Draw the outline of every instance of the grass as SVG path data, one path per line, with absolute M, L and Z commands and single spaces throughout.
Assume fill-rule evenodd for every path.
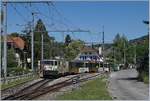
M 30 78 L 26 78 L 18 80 L 17 80 L 10 82 L 9 82 L 6 84 L 0 84 L 1 88 L 1 90 L 2 90 L 13 87 L 22 83 L 23 83 L 36 79 L 38 77 L 28 77 Z
M 142 80 L 145 84 L 149 84 L 149 75 L 147 73 L 143 72 L 142 71 L 139 75 L 139 77 L 138 77 L 141 82 Z
M 82 89 L 75 90 L 69 93 L 66 93 L 57 97 L 57 100 L 112 100 L 112 98 L 109 94 L 106 87 L 106 82 L 105 78 L 97 78 L 97 79 L 90 81 L 85 84 L 80 88 Z
M 149 75 L 145 75 L 143 78 L 144 83 L 149 84 Z

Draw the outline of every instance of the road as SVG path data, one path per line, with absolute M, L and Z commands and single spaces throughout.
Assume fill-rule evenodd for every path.
M 118 100 L 148 100 L 149 90 L 149 89 L 148 85 L 147 85 L 142 82 L 137 81 L 137 79 L 136 79 L 138 74 L 136 70 L 134 69 L 130 69 L 126 70 L 122 70 L 117 72 L 112 72 L 109 77 L 109 84 L 108 89 L 109 87 L 109 92 L 110 92 L 112 96 Z

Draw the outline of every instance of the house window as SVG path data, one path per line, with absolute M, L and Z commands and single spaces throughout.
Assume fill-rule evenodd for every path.
M 85 55 L 85 61 L 87 57 Z
M 93 59 L 91 55 L 90 57 L 91 61 Z

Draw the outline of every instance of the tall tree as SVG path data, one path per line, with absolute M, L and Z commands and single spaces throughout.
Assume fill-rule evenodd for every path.
M 70 35 L 67 35 L 65 38 L 65 43 L 67 46 L 71 43 L 71 39 Z
M 114 39 L 114 52 L 115 50 L 114 54 L 115 52 L 114 56 L 115 54 L 115 59 L 117 64 L 124 63 L 124 58 L 124 56 L 126 61 L 125 62 L 128 63 L 129 62 L 129 58 L 131 60 L 130 58 L 132 57 L 128 58 L 130 57 L 126 57 L 129 56 L 129 55 L 131 51 L 132 50 L 129 50 L 128 40 L 127 39 L 123 34 L 123 36 L 119 36 L 121 35 L 119 34 L 118 33 Z M 112 53 L 113 55 L 113 52 Z
M 43 42 L 44 40 L 43 44 L 44 50 L 44 54 L 43 52 L 44 59 L 48 59 L 52 56 L 51 55 L 50 51 L 51 52 L 52 43 L 54 40 L 54 38 L 49 36 L 45 26 L 41 19 L 40 18 L 37 22 L 37 23 L 34 30 L 34 46 L 35 44 L 34 48 L 34 52 L 35 64 L 37 65 L 38 60 L 42 59 L 41 58 L 41 36 L 43 33 Z
M 80 40 L 73 40 L 67 47 L 66 45 L 65 52 L 65 59 L 69 61 L 74 59 L 79 53 L 82 47 L 83 49 L 84 45 L 84 42 Z

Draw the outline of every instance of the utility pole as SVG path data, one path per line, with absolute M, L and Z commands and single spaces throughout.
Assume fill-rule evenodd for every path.
M 103 71 L 104 69 L 104 60 L 105 62 L 104 55 L 104 26 L 101 28 L 103 28 L 102 37 L 102 50 L 103 62 Z
M 112 66 L 114 66 L 113 70 L 115 67 L 115 47 L 113 47 L 113 59 L 114 65 Z
M 31 38 L 31 67 L 33 72 L 35 72 L 34 67 L 34 13 L 32 11 L 32 25 Z
M 41 35 L 41 60 L 43 60 L 43 32 Z
M 124 69 L 125 67 L 126 61 L 126 57 L 125 46 L 125 40 L 124 43 Z
M 7 3 L 2 3 L 3 7 L 3 22 L 4 20 L 3 27 L 3 34 L 4 42 L 4 46 L 3 49 L 4 47 L 3 53 L 4 51 L 3 60 L 3 64 L 4 68 L 3 66 L 4 72 L 4 80 L 6 80 L 7 76 Z
M 136 43 L 134 46 L 134 64 L 136 67 Z
M 4 63 L 2 62 L 2 35 L 3 35 L 3 20 L 1 21 L 1 34 L 0 34 L 0 74 L 2 73 L 2 63 Z M 3 12 L 1 12 L 1 15 Z M 2 9 L 3 9 L 3 6 Z M 3 17 L 1 16 L 1 17 Z M 2 11 L 3 11 L 3 10 Z

